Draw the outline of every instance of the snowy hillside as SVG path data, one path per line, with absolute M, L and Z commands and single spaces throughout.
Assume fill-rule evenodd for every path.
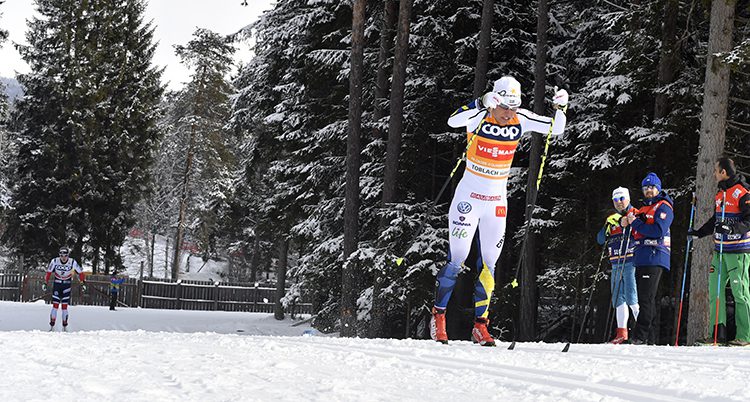
M 314 400 L 319 401 L 412 401 L 433 400 L 456 401 L 600 401 L 605 400 L 672 401 L 696 400 L 717 401 L 750 401 L 750 348 L 669 347 L 618 345 L 573 345 L 569 353 L 561 353 L 562 344 L 518 344 L 515 351 L 506 351 L 507 343 L 497 348 L 482 348 L 463 341 L 446 346 L 420 340 L 352 339 L 301 336 L 307 328 L 290 326 L 290 321 L 278 322 L 263 314 L 124 309 L 112 312 L 102 307 L 75 306 L 71 311 L 71 333 L 47 332 L 44 328 L 49 305 L 0 302 L 0 347 L 4 352 L 3 374 L 0 378 L 0 400 L 48 400 L 52 392 L 57 400 L 224 401 Z
M 181 279 L 218 281 L 222 279 L 222 274 L 226 271 L 227 265 L 226 261 L 209 260 L 204 266 L 200 256 L 191 256 L 184 250 L 181 254 L 180 273 Z M 136 237 L 128 236 L 120 250 L 127 275 L 135 278 L 139 277 L 140 263 L 144 262 L 144 276 L 148 276 L 149 270 L 146 243 L 142 237 Z M 170 277 L 171 267 L 174 256 L 174 240 L 160 235 L 156 235 L 154 249 L 154 277 L 165 278 Z M 187 268 L 189 257 L 189 273 Z

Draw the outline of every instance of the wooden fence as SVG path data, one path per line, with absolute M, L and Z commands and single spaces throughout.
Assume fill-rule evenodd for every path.
M 142 280 L 127 278 L 121 286 L 118 299 L 121 306 L 166 309 L 235 311 L 272 313 L 274 308 L 276 288 L 262 287 L 246 283 L 224 283 L 205 281 L 146 278 Z M 25 276 L 21 274 L 0 274 L 0 300 L 19 301 L 33 301 L 43 299 L 49 302 L 51 296 L 42 291 L 43 276 L 36 273 Z M 96 305 L 105 306 L 109 305 L 109 276 L 99 275 L 88 275 L 86 281 L 89 288 L 84 295 L 76 279 L 73 283 L 71 305 Z M 287 307 L 286 312 L 293 314 L 312 314 L 312 305 L 299 300 Z

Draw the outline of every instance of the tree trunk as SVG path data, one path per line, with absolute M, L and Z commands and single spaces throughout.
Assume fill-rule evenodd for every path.
M 150 255 L 149 262 L 149 278 L 153 278 L 154 265 L 155 255 L 154 256 L 155 240 L 156 235 L 155 233 L 151 233 Z
M 276 288 L 274 312 L 275 319 L 280 320 L 284 320 L 284 310 L 282 300 L 285 295 L 285 288 L 287 265 L 288 246 L 289 240 L 287 239 L 281 239 L 279 245 L 279 256 L 276 277 Z
M 178 279 L 179 274 L 180 254 L 184 233 L 184 223 L 187 203 L 189 182 L 192 162 L 193 160 L 195 137 L 195 128 L 194 124 L 191 124 L 191 131 L 187 153 L 185 170 L 183 178 L 182 193 L 180 204 L 177 229 L 175 239 L 174 256 L 172 268 L 172 279 Z
M 397 41 L 395 50 L 390 108 L 389 127 L 385 166 L 382 203 L 384 207 L 396 200 L 395 192 L 398 169 L 398 162 L 403 124 L 403 113 L 405 80 L 408 50 L 408 44 L 411 12 L 413 0 L 401 0 L 399 10 Z M 385 307 L 380 299 L 380 294 L 383 287 L 383 271 L 378 272 L 376 267 L 375 281 L 373 287 L 373 299 L 371 331 L 371 336 L 378 337 L 384 332 L 385 320 Z
M 661 88 L 671 83 L 674 78 L 674 70 L 676 62 L 676 47 L 677 19 L 679 7 L 679 0 L 667 0 L 665 5 L 661 54 L 658 69 L 658 86 Z M 660 119 L 666 116 L 669 112 L 668 96 L 662 93 L 657 93 L 655 97 L 654 120 Z
M 388 93 L 388 60 L 393 42 L 395 31 L 396 18 L 398 14 L 398 2 L 391 0 L 385 0 L 384 8 L 383 21 L 381 30 L 380 43 L 377 68 L 373 118 L 375 127 L 373 133 L 373 138 L 381 138 L 383 135 L 378 127 L 378 121 L 385 116 L 385 109 Z
M 722 154 L 724 149 L 730 73 L 728 66 L 723 64 L 714 55 L 731 49 L 734 18 L 735 0 L 714 0 L 712 4 L 703 102 L 696 179 L 696 194 L 697 200 L 695 220 L 697 226 L 708 220 L 714 213 L 715 207 L 714 198 L 716 191 L 716 183 L 713 173 L 715 163 Z M 690 273 L 690 282 L 689 309 L 687 327 L 687 344 L 692 344 L 697 339 L 706 338 L 712 334 L 712 323 L 708 323 L 708 269 L 713 243 L 705 238 L 695 242 Z
M 398 169 L 398 162 L 403 125 L 403 115 L 405 80 L 407 62 L 410 19 L 413 0 L 402 0 L 400 4 L 397 41 L 395 52 L 391 95 L 390 100 L 390 111 L 389 128 L 384 177 L 383 204 L 387 204 L 396 201 L 395 193 Z
M 473 93 L 474 97 L 479 97 L 485 90 L 487 82 L 488 56 L 490 44 L 492 28 L 494 5 L 494 0 L 484 0 L 483 4 L 481 24 L 475 71 L 474 84 Z
M 251 258 L 250 267 L 250 281 L 254 283 L 257 279 L 257 273 L 259 262 L 260 242 L 256 235 L 253 246 L 253 254 Z
M 362 87 L 363 65 L 364 30 L 366 0 L 355 0 L 353 7 L 351 64 L 349 86 L 349 130 L 347 140 L 346 176 L 344 222 L 343 259 L 341 293 L 341 328 L 340 335 L 347 337 L 356 336 L 357 308 L 357 298 L 358 290 L 356 284 L 358 274 L 355 263 L 349 263 L 348 259 L 358 248 L 358 218 L 360 203 L 359 193 L 360 165 L 360 146 L 362 103 Z
M 538 238 L 531 230 L 534 208 L 537 198 L 537 180 L 541 162 L 542 145 L 545 133 L 532 133 L 527 182 L 526 205 L 527 238 L 523 255 L 523 265 L 520 277 L 521 296 L 519 314 L 519 340 L 533 340 L 535 335 L 537 316 L 537 286 L 536 281 L 538 268 L 537 251 Z M 534 96 L 534 112 L 541 115 L 545 114 L 546 71 L 548 15 L 548 0 L 540 0 L 538 4 L 538 12 Z

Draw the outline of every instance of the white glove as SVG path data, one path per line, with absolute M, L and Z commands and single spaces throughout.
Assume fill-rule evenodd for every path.
M 488 92 L 482 96 L 481 101 L 485 108 L 495 108 L 501 103 L 501 99 L 499 95 L 497 93 L 493 92 Z
M 553 104 L 556 108 L 560 109 L 561 108 L 565 108 L 568 104 L 569 100 L 569 96 L 568 92 L 564 89 L 559 89 L 561 90 L 556 90 L 553 99 Z

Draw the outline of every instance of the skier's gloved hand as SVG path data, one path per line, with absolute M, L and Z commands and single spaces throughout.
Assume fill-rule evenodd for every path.
M 557 89 L 553 98 L 553 105 L 558 109 L 563 109 L 567 107 L 569 100 L 569 96 L 568 92 L 564 89 L 559 89 L 558 91 Z
M 618 213 L 617 213 L 610 215 L 607 219 L 607 223 L 608 223 L 613 226 L 620 226 L 620 220 L 622 217 L 623 216 Z
M 693 229 L 689 229 L 687 233 L 687 237 L 692 241 L 694 241 L 699 238 L 698 233 L 697 231 Z
M 493 92 L 488 92 L 482 96 L 481 101 L 485 108 L 495 108 L 501 103 L 501 99 L 499 95 L 497 93 Z
M 42 283 L 42 291 L 45 292 L 47 291 L 47 283 L 45 282 L 46 283 Z
M 723 234 L 725 235 L 732 234 L 734 230 L 732 225 L 728 223 L 724 222 L 717 222 L 715 226 L 715 233 Z
M 87 284 L 84 282 L 81 283 L 81 288 L 83 292 L 86 292 L 87 290 Z

